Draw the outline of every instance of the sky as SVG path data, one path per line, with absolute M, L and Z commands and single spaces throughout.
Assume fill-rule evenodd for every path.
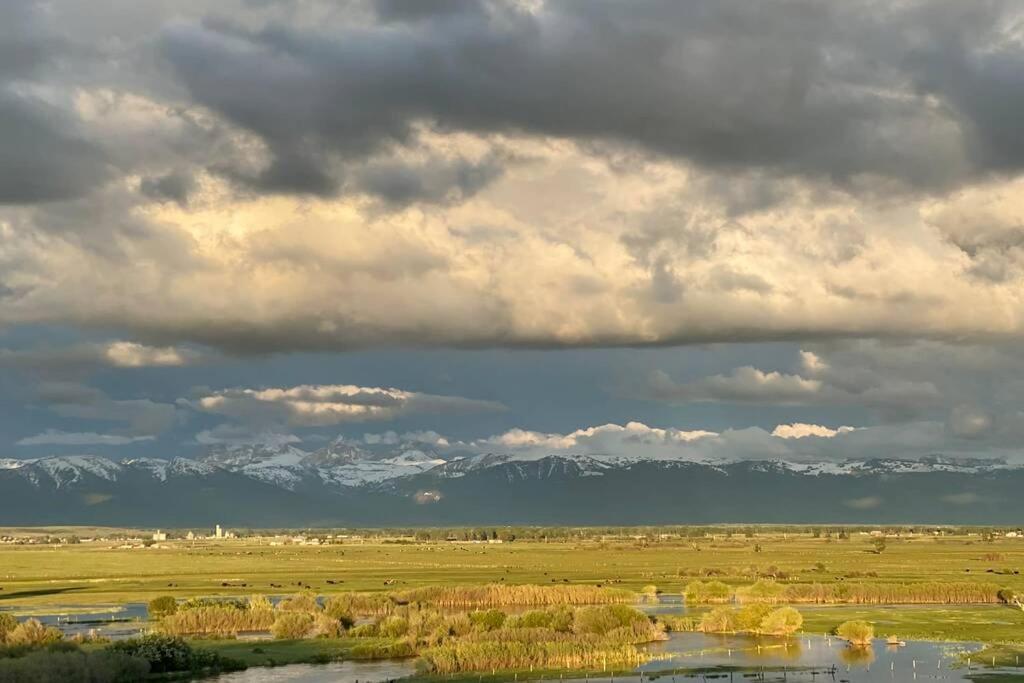
M 703 459 L 988 457 L 1024 461 L 1024 133 L 1024 8 L 1016 1 L 743 0 L 149 0 L 18 0 L 0 3 L 0 458 L 89 452 L 117 458 L 195 456 L 212 447 L 260 442 L 315 449 L 333 440 L 372 444 L 419 443 L 444 452 L 602 453 Z

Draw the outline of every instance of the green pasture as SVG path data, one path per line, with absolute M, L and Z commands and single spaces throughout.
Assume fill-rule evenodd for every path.
M 120 549 L 111 544 L 0 546 L 0 605 L 75 605 L 143 601 L 167 593 L 178 597 L 290 593 L 307 586 L 321 594 L 347 590 L 384 590 L 434 584 L 525 583 L 580 583 L 619 586 L 637 590 L 651 583 L 666 592 L 678 592 L 698 575 L 708 575 L 731 584 L 749 584 L 756 575 L 772 575 L 782 582 L 875 582 L 956 581 L 992 582 L 1024 592 L 1024 576 L 1015 572 L 1024 569 L 1024 539 L 983 540 L 979 537 L 918 537 L 889 539 L 885 550 L 876 554 L 868 537 L 854 536 L 847 540 L 813 538 L 808 534 L 648 542 L 518 542 L 499 544 L 424 543 L 420 544 L 356 543 L 322 546 L 271 546 L 251 540 L 173 542 L 166 548 Z

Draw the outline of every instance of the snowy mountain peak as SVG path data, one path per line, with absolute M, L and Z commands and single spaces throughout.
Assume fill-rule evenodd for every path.
M 84 472 L 108 481 L 116 481 L 122 469 L 120 465 L 104 457 L 89 455 L 72 455 L 70 456 L 50 456 L 35 460 L 33 464 L 47 473 L 59 487 L 71 484 L 81 480 Z
M 308 456 L 307 452 L 288 444 L 281 445 L 257 444 L 232 445 L 213 446 L 201 457 L 200 461 L 228 468 L 241 468 L 255 465 L 288 467 L 300 465 L 303 459 Z
M 341 440 L 337 440 L 320 449 L 306 455 L 303 462 L 308 465 L 316 467 L 325 467 L 341 465 L 350 465 L 358 462 L 372 459 L 371 454 L 364 449 Z

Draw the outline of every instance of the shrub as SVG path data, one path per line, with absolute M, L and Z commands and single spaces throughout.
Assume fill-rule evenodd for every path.
M 481 630 L 490 631 L 501 627 L 504 623 L 506 619 L 506 614 L 500 610 L 494 609 L 489 610 L 473 612 L 468 615 L 474 627 Z
M 699 581 L 693 581 L 687 585 L 684 592 L 684 596 L 687 603 L 721 603 L 728 602 L 732 595 L 732 591 L 728 585 L 719 581 L 711 581 L 707 582 Z
M 582 608 L 575 615 L 573 630 L 577 633 L 586 634 L 605 635 L 615 629 L 630 626 L 635 623 L 651 624 L 647 616 L 635 609 L 624 605 L 609 605 L 605 606 Z
M 736 612 L 734 620 L 734 626 L 737 631 L 754 632 L 760 632 L 763 621 L 770 612 L 772 608 L 768 605 L 762 604 L 751 604 L 741 608 Z
M 795 609 L 791 607 L 781 607 L 768 613 L 761 622 L 760 627 L 760 632 L 765 634 L 778 635 L 790 635 L 796 632 L 802 627 L 803 621 L 802 615 Z
M 378 625 L 378 634 L 380 637 L 393 638 L 399 638 L 406 635 L 409 630 L 409 622 L 407 618 L 394 615 L 384 618 Z
M 335 599 L 339 596 L 333 596 L 325 601 L 323 613 L 339 621 L 342 628 L 349 629 L 354 625 L 355 620 L 351 611 L 351 605 L 346 601 Z
M 306 592 L 293 595 L 280 601 L 277 606 L 277 609 L 283 611 L 294 611 L 312 613 L 319 612 L 321 608 L 318 602 L 315 594 Z
M 736 591 L 737 601 L 744 602 L 776 603 L 780 601 L 784 593 L 785 587 L 773 581 L 763 580 L 759 580 L 750 586 L 742 587 Z
M 701 630 L 708 633 L 724 633 L 736 631 L 736 615 L 735 611 L 727 607 L 718 607 L 704 614 L 701 619 Z
M 0 611 L 0 643 L 4 643 L 8 634 L 18 626 L 18 621 L 13 615 L 6 613 Z
M 28 619 L 18 625 L 7 634 L 5 641 L 7 645 L 23 645 L 37 647 L 55 643 L 63 638 L 63 633 L 58 629 L 45 626 L 36 619 Z
M 544 610 L 534 610 L 518 615 L 510 616 L 505 623 L 506 628 L 547 628 L 557 632 L 568 632 L 572 629 L 574 617 L 573 612 L 570 608 L 563 607 Z
M 258 594 L 250 596 L 250 597 L 246 606 L 249 611 L 269 611 L 274 609 L 273 605 L 269 599 L 263 595 Z
M 191 598 L 178 605 L 178 611 L 196 609 L 210 607 L 232 608 L 238 610 L 244 610 L 248 608 L 248 603 L 240 599 L 208 598 Z
M 140 658 L 146 660 L 149 664 L 150 671 L 154 673 L 189 671 L 193 669 L 194 655 L 193 649 L 182 638 L 154 634 L 138 638 L 119 641 L 107 647 L 107 651 Z
M 342 630 L 342 626 L 339 620 L 323 613 L 317 613 L 314 618 L 312 635 L 316 638 L 335 638 L 341 635 Z
M 176 599 L 171 595 L 154 598 L 147 605 L 147 611 L 150 619 L 158 620 L 177 612 L 178 607 Z
M 836 629 L 836 635 L 848 641 L 851 645 L 860 646 L 869 645 L 874 637 L 874 629 L 873 625 L 865 621 L 859 620 L 851 620 L 840 624 Z
M 307 612 L 293 612 L 281 613 L 274 622 L 271 628 L 271 633 L 275 639 L 297 639 L 304 638 L 311 633 L 314 625 L 314 620 L 313 616 Z
M 69 683 L 73 681 L 87 681 L 91 683 L 132 683 L 147 678 L 149 667 L 145 660 L 111 652 L 82 652 L 77 650 L 62 652 L 38 650 L 17 658 L 0 659 L 0 681 L 7 683 Z

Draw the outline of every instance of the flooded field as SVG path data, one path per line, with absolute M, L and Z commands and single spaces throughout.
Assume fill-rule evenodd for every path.
M 645 680 L 723 680 L 834 681 L 841 683 L 878 683 L 898 681 L 966 681 L 983 671 L 978 662 L 967 663 L 961 656 L 979 650 L 979 644 L 911 641 L 900 647 L 890 646 L 879 639 L 869 648 L 850 648 L 839 640 L 821 636 L 782 639 L 741 636 L 722 636 L 693 633 L 676 633 L 668 640 L 648 647 L 652 660 L 626 675 L 599 673 L 581 678 L 570 678 L 547 674 L 545 679 L 586 683 L 592 680 L 614 680 L 639 682 Z M 373 683 L 415 676 L 413 660 L 382 662 L 345 662 L 323 665 L 294 665 L 271 669 L 253 669 L 216 678 L 217 683 L 269 683 L 273 682 L 316 683 Z M 522 672 L 515 677 L 520 681 L 542 680 L 539 675 Z M 995 673 L 993 669 L 984 669 L 984 673 Z

